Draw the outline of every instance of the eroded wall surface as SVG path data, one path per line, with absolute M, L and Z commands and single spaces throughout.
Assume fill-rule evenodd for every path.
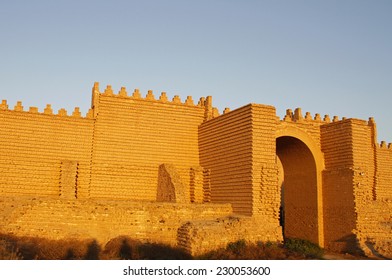
M 6 218 L 0 220 L 0 227 L 3 233 L 10 233 L 19 236 L 31 236 L 52 239 L 65 239 L 69 238 L 82 239 L 95 238 L 99 243 L 104 244 L 112 239 L 122 235 L 146 242 L 154 242 L 176 246 L 181 237 L 178 233 L 178 229 L 189 221 L 196 220 L 212 220 L 217 217 L 230 215 L 232 211 L 230 204 L 198 204 L 166 203 L 126 201 L 69 200 L 37 198 L 29 198 L 21 199 L 3 196 L 0 200 L 1 206 L 0 215 Z
M 374 121 L 371 119 L 368 126 L 358 124 L 355 130 L 357 134 L 354 138 L 354 143 L 357 143 L 354 157 L 358 163 L 354 166 L 358 167 L 354 173 L 354 187 L 355 201 L 357 213 L 357 226 L 355 232 L 357 238 L 361 249 L 369 255 L 374 255 L 380 257 L 392 258 L 392 206 L 391 185 L 386 182 L 392 174 L 392 163 L 389 159 L 391 154 L 390 144 L 388 148 L 384 141 L 379 145 L 376 141 L 376 129 Z M 368 138 L 371 144 L 365 147 L 363 143 L 369 143 Z

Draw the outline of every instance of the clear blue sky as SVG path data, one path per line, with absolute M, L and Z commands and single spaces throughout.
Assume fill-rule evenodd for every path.
M 50 102 L 56 110 L 64 106 L 69 112 L 78 105 L 85 114 L 91 103 L 91 88 L 95 80 L 101 83 L 101 90 L 110 83 L 116 91 L 125 85 L 129 92 L 138 87 L 145 94 L 149 88 L 157 95 L 164 90 L 171 96 L 177 94 L 184 98 L 191 94 L 195 99 L 212 94 L 214 104 L 221 112 L 226 106 L 232 109 L 251 103 L 275 105 L 279 116 L 283 116 L 286 109 L 300 107 L 306 112 L 334 115 L 364 119 L 373 116 L 377 122 L 380 140 L 392 141 L 392 0 L 328 0 L 322 1 L 280 0 L 172 1 L 90 1 L 86 0 L 46 1 L 14 1 L 0 1 L 0 70 L 1 88 L 0 99 L 7 99 L 11 107 L 20 99 L 26 107 L 37 106 L 41 110 Z

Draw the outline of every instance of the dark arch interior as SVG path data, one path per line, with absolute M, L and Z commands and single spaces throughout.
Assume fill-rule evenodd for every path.
M 303 142 L 296 138 L 287 136 L 283 136 L 276 139 L 276 150 L 278 158 L 278 166 L 280 166 L 280 173 L 283 174 L 281 181 L 282 192 L 281 207 L 281 222 L 283 229 L 284 238 L 299 238 L 309 240 L 318 244 L 318 222 L 317 199 L 317 177 L 315 160 L 310 150 Z

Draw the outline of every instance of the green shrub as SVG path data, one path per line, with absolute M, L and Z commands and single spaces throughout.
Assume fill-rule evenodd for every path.
M 294 238 L 290 239 L 286 239 L 284 245 L 284 247 L 288 250 L 292 252 L 301 254 L 305 256 L 307 258 L 315 258 L 320 259 L 323 257 L 324 253 L 323 249 L 318 246 L 318 245 L 311 242 L 307 240 L 297 239 L 298 238 Z
M 243 240 L 237 240 L 239 241 L 229 243 L 226 247 L 226 250 L 233 252 L 233 253 L 238 255 L 242 253 L 246 248 L 247 244 L 245 240 L 241 239 Z

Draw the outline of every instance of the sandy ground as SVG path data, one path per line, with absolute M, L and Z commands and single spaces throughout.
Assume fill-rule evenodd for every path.
M 360 256 L 348 254 L 340 254 L 332 252 L 325 252 L 324 257 L 324 259 L 329 260 L 377 260 L 382 258 L 371 257 L 373 258 L 362 256 Z

